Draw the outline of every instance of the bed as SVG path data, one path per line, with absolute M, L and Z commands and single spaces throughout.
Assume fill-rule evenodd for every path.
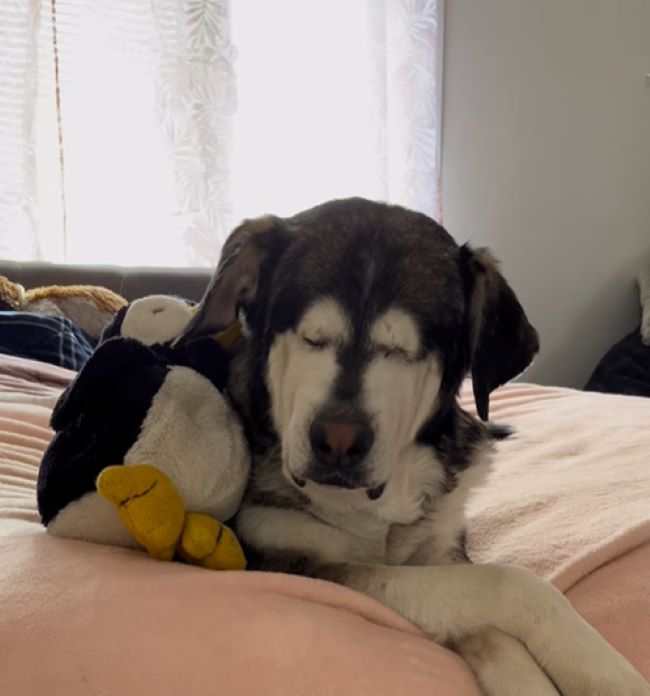
M 472 675 L 458 657 L 425 639 L 415 627 L 369 598 L 325 582 L 273 574 L 212 572 L 181 565 L 152 561 L 140 552 L 54 538 L 40 526 L 35 504 L 35 484 L 40 457 L 51 436 L 48 424 L 52 404 L 75 373 L 49 364 L 0 355 L 0 691 L 3 695 L 172 694 L 282 694 L 410 696 L 433 693 L 443 696 L 476 696 L 479 692 Z M 642 398 L 590 393 L 518 383 L 497 390 L 491 402 L 492 418 L 515 425 L 518 434 L 502 443 L 490 482 L 473 497 L 469 507 L 469 551 L 474 560 L 521 563 L 557 584 L 584 616 L 646 676 L 650 679 L 650 401 Z M 469 390 L 462 393 L 464 407 L 473 408 Z

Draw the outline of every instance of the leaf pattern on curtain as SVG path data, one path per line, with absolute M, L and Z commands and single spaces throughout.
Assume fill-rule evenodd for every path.
M 229 179 L 232 120 L 236 104 L 236 98 L 228 3 L 221 0 L 186 0 L 183 6 L 184 24 L 178 21 L 178 12 L 166 11 L 162 1 L 159 23 L 162 51 L 161 70 L 158 92 L 158 111 L 172 150 L 171 160 L 175 178 L 178 213 L 185 221 L 184 239 L 188 250 L 188 260 L 192 265 L 215 264 L 218 258 L 220 247 L 232 224 Z M 177 5 L 172 1 L 170 9 Z
M 359 195 L 400 203 L 440 218 L 439 144 L 442 0 L 245 0 L 117 0 L 90 3 L 76 0 L 5 0 L 0 7 L 0 250 L 1 256 L 77 262 L 164 265 L 214 265 L 225 237 L 241 217 L 270 212 L 284 215 L 332 197 Z M 51 7 L 57 10 L 61 108 L 56 114 Z M 57 116 L 62 122 L 67 236 L 64 240 Z
M 386 83 L 387 105 L 386 121 L 388 128 L 387 159 L 388 197 L 437 219 L 441 218 L 441 202 L 439 165 L 441 72 L 440 68 L 441 2 L 434 0 L 387 0 L 385 4 L 386 42 Z

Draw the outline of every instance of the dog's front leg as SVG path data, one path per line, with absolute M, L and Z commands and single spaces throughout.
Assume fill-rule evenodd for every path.
M 319 575 L 370 595 L 397 611 L 441 643 L 460 643 L 491 628 L 507 633 L 521 641 L 565 696 L 650 696 L 650 687 L 643 677 L 590 626 L 576 613 L 563 595 L 549 584 L 528 571 L 513 566 L 463 565 L 411 567 L 341 565 L 322 567 Z M 500 694 L 512 692 L 501 689 Z
M 446 645 L 460 655 L 471 668 L 485 693 L 490 694 L 508 694 L 508 696 L 558 696 L 558 691 L 551 680 L 522 643 L 511 635 L 494 628 L 483 628 L 479 632 L 451 641 Z M 441 553 L 440 544 L 424 543 L 409 560 L 408 565 L 432 566 L 470 562 L 463 549 L 453 547 L 445 553 Z M 435 530 L 432 530 L 431 538 L 435 539 Z
M 446 644 L 464 659 L 475 675 L 484 692 L 489 695 L 509 694 L 507 696 L 558 696 L 559 692 L 541 667 L 536 662 L 526 647 L 514 637 L 497 629 L 485 628 L 479 632 Z

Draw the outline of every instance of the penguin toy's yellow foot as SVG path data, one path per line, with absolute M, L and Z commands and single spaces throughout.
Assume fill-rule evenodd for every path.
M 150 464 L 110 466 L 102 470 L 96 481 L 97 492 L 117 507 L 121 519 L 136 541 L 146 549 L 151 557 L 162 560 L 171 560 L 175 554 L 177 544 L 182 532 L 185 519 L 185 513 L 183 500 L 172 482 L 162 471 Z
M 179 554 L 183 559 L 192 564 L 215 570 L 245 570 L 246 566 L 245 556 L 237 538 L 232 530 L 208 515 L 199 513 L 187 513 L 185 517 L 185 523 L 178 549 Z

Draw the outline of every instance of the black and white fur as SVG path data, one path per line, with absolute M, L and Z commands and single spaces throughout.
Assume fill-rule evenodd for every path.
M 254 568 L 298 573 L 333 580 L 378 599 L 466 658 L 487 694 L 650 695 L 646 681 L 581 618 L 559 592 L 531 573 L 517 567 L 469 564 L 464 547 L 464 509 L 469 491 L 485 478 L 498 431 L 464 412 L 456 400 L 464 376 L 471 371 L 479 415 L 487 421 L 489 392 L 525 369 L 538 349 L 537 335 L 488 252 L 458 246 L 442 227 L 425 216 L 397 207 L 353 199 L 327 203 L 288 219 L 270 217 L 246 222 L 231 235 L 200 308 L 181 340 L 187 342 L 228 325 L 243 311 L 250 335 L 232 367 L 231 393 L 242 415 L 254 458 L 252 477 L 236 526 Z
M 124 525 L 115 506 L 97 492 L 95 481 L 107 466 L 153 464 L 172 480 L 189 511 L 206 513 L 224 522 L 238 510 L 249 477 L 250 457 L 239 419 L 222 392 L 226 384 L 229 354 L 210 337 L 172 349 L 170 342 L 185 328 L 192 315 L 191 304 L 172 296 L 147 296 L 121 309 L 103 331 L 100 345 L 56 403 L 50 422 L 55 434 L 42 459 L 37 488 L 38 505 L 42 522 L 53 535 L 127 547 L 139 547 L 136 541 Z

